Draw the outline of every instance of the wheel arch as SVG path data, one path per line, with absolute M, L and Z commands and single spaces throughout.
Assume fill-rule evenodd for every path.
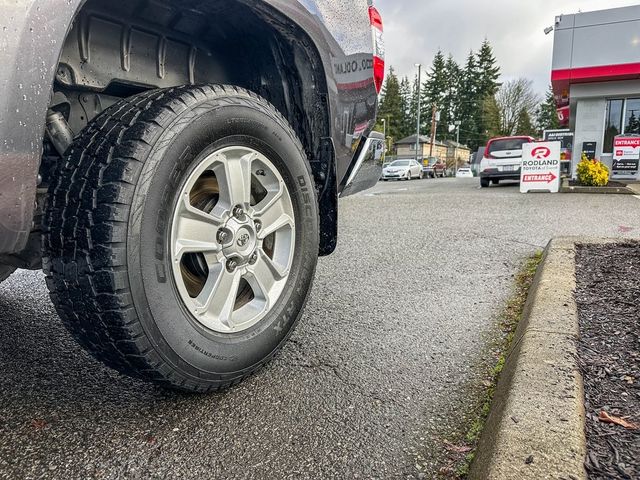
M 69 122 L 77 134 L 80 128 L 107 106 L 100 104 L 109 97 L 122 97 L 148 88 L 172 86 L 184 83 L 224 83 L 246 88 L 264 97 L 280 111 L 293 127 L 305 149 L 317 187 L 321 213 L 322 237 L 321 253 L 329 253 L 335 247 L 337 198 L 335 155 L 331 134 L 329 95 L 325 65 L 318 47 L 307 33 L 292 19 L 264 1 L 256 2 L 244 0 L 177 1 L 173 0 L 136 0 L 128 2 L 116 2 L 105 0 L 74 0 L 65 3 L 63 15 L 66 19 L 58 25 L 55 55 L 60 57 L 52 74 L 52 96 L 57 102 L 55 92 L 70 94 L 77 113 Z M 40 174 L 47 170 L 46 155 L 35 137 L 44 138 L 44 121 L 49 105 L 45 99 L 35 102 L 29 121 L 38 126 L 31 139 L 31 155 L 35 158 L 28 168 L 33 171 L 41 157 Z M 31 220 L 27 219 L 21 227 L 20 237 L 13 246 L 0 248 L 6 251 L 21 249 L 26 242 L 25 227 Z M 25 201 L 36 194 L 35 173 L 28 175 L 25 166 L 25 180 L 29 193 Z M 59 0 L 47 0 L 48 6 L 54 12 Z M 87 93 L 87 102 L 83 105 L 79 92 Z M 32 19 L 25 22 L 24 30 L 36 22 Z M 40 36 L 39 47 L 43 46 L 44 36 Z M 47 54 L 42 53 L 43 64 Z

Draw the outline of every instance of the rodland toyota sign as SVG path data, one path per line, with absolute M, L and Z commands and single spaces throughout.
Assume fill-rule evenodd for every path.
M 530 191 L 546 191 L 552 193 L 558 193 L 560 188 L 560 164 L 561 142 L 546 142 L 542 143 L 528 143 L 523 145 L 523 156 L 521 172 L 521 180 L 520 187 L 521 193 L 526 193 Z

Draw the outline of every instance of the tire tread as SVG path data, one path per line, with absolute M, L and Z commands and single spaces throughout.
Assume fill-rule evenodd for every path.
M 94 119 L 75 140 L 60 164 L 50 187 L 43 228 L 43 266 L 52 301 L 64 324 L 79 343 L 100 361 L 124 374 L 153 381 L 166 387 L 203 392 L 227 388 L 249 376 L 269 361 L 277 349 L 254 368 L 226 381 L 207 382 L 185 377 L 174 370 L 153 347 L 144 331 L 134 305 L 128 275 L 126 245 L 128 220 L 136 186 L 146 159 L 165 129 L 179 121 L 183 113 L 221 100 L 248 103 L 266 113 L 284 129 L 304 157 L 304 148 L 286 119 L 268 102 L 254 93 L 238 87 L 210 85 L 176 87 L 148 91 L 118 102 Z M 307 161 L 308 178 L 313 178 Z

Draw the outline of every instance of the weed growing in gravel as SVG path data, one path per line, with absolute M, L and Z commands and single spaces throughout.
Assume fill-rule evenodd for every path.
M 495 360 L 494 364 L 487 365 L 485 373 L 486 377 L 482 389 L 477 392 L 478 400 L 476 409 L 464 435 L 449 444 L 457 446 L 453 449 L 449 449 L 448 465 L 440 469 L 440 477 L 450 479 L 463 479 L 468 476 L 470 467 L 474 458 L 476 449 L 490 411 L 493 398 L 499 377 L 504 367 L 507 353 L 510 349 L 518 324 L 522 318 L 528 294 L 538 267 L 543 257 L 543 252 L 538 252 L 527 261 L 515 277 L 515 284 L 512 296 L 508 299 L 499 318 L 499 334 L 490 349 L 491 355 Z

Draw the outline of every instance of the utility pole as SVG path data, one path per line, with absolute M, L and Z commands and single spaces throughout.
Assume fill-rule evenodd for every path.
M 454 150 L 455 162 L 455 167 L 454 176 L 457 176 L 458 164 L 458 155 L 457 157 L 459 143 L 460 135 L 460 131 L 461 121 L 459 120 L 454 123 L 456 127 L 456 146 Z
M 439 117 L 437 109 L 437 104 L 433 103 L 432 114 L 431 131 L 430 152 L 430 157 L 433 157 L 433 150 L 435 141 L 437 126 L 437 122 L 439 121 Z
M 418 160 L 419 150 L 421 146 L 420 139 L 421 108 L 421 64 L 416 62 L 417 72 L 417 115 L 416 138 L 416 158 L 415 158 L 418 163 L 422 164 L 422 159 Z

